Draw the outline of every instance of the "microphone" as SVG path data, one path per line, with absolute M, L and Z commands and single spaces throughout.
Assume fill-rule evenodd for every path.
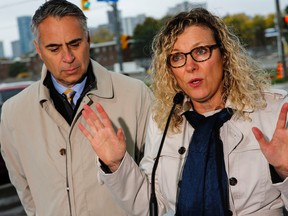
M 172 115 L 175 108 L 177 104 L 179 104 L 183 102 L 184 96 L 183 92 L 179 92 L 174 96 L 173 101 L 173 105 L 171 109 L 170 113 L 167 120 L 165 128 L 163 133 L 161 142 L 159 148 L 153 167 L 151 177 L 151 191 L 149 207 L 150 212 L 150 216 L 158 216 L 158 207 L 157 200 L 155 192 L 155 177 L 156 171 L 158 164 L 160 156 L 164 142 L 167 132 Z

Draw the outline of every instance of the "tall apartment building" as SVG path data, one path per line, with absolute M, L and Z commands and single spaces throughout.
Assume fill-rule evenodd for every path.
M 134 30 L 138 24 L 143 24 L 146 18 L 145 14 L 140 14 L 140 15 L 133 17 L 129 17 L 123 18 L 121 24 L 122 22 L 122 33 L 128 35 L 133 35 Z
M 33 35 L 30 28 L 32 16 L 22 16 L 17 18 L 18 28 L 20 39 L 20 44 L 21 54 L 26 54 L 32 51 L 33 51 Z
M 118 11 L 118 16 L 120 27 L 120 34 L 133 35 L 133 32 L 135 28 L 138 24 L 142 24 L 145 21 L 146 17 L 144 14 L 141 14 L 137 16 L 133 17 L 128 17 L 122 18 L 121 13 L 121 11 Z M 116 30 L 114 25 L 115 23 L 115 19 L 114 12 L 112 11 L 108 11 L 107 13 L 108 19 L 108 23 L 107 27 L 111 32 L 115 34 Z
M 20 40 L 14 40 L 16 41 L 12 41 L 11 44 L 12 48 L 13 58 L 20 57 L 22 53 L 20 44 Z

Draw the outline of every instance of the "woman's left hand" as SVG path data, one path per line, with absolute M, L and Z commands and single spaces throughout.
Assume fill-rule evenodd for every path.
M 279 115 L 275 131 L 271 140 L 272 141 L 267 141 L 264 136 L 262 132 L 257 128 L 256 127 L 252 128 L 254 135 L 257 140 L 264 155 L 268 161 L 275 169 L 280 176 L 284 179 L 288 176 L 288 129 L 286 128 L 288 108 L 288 103 L 284 103 L 282 107 Z

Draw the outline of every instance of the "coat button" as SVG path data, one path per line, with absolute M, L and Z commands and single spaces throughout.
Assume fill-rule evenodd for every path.
M 235 177 L 231 177 L 229 180 L 229 184 L 232 186 L 235 186 L 237 183 L 238 182 L 236 178 Z
M 186 152 L 186 148 L 185 147 L 181 147 L 178 149 L 178 153 L 182 155 Z
M 60 151 L 60 155 L 63 155 L 61 156 L 66 155 L 66 149 L 62 148 L 63 149 L 60 149 L 59 153 Z
M 228 212 L 228 216 L 233 216 L 233 213 L 230 209 Z

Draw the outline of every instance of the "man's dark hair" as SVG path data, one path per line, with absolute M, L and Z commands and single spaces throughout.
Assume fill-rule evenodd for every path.
M 31 28 L 34 35 L 35 39 L 39 41 L 38 28 L 39 24 L 45 19 L 50 16 L 60 18 L 62 18 L 66 16 L 73 16 L 77 18 L 81 24 L 81 27 L 82 25 L 84 31 L 88 34 L 87 19 L 83 12 L 79 7 L 72 3 L 68 1 L 64 0 L 49 0 L 40 6 L 36 11 L 32 19 L 32 21 Z

